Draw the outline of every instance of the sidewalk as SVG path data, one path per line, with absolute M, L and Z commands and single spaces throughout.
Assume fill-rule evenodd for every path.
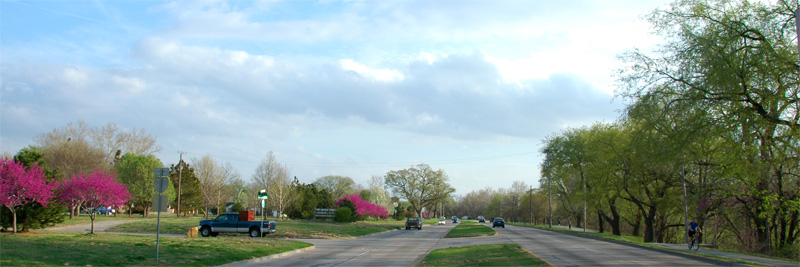
M 674 251 L 685 254 L 696 255 L 708 257 L 711 256 L 728 259 L 750 262 L 751 264 L 769 266 L 787 266 L 796 267 L 800 266 L 800 263 L 750 255 L 723 251 L 702 247 L 697 251 L 692 251 L 688 250 L 687 244 L 677 244 L 653 243 L 652 244 Z M 572 227 L 571 230 L 575 232 L 584 232 L 583 228 Z M 552 226 L 564 229 L 569 229 L 569 226 L 562 226 L 554 225 Z M 596 233 L 597 232 L 591 229 L 586 229 L 586 232 Z M 610 240 L 611 242 L 624 243 L 620 241 Z M 637 246 L 636 244 L 626 243 Z

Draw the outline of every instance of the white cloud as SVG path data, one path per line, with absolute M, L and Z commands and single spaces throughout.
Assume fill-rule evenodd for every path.
M 388 69 L 377 69 L 368 67 L 362 64 L 357 63 L 350 59 L 344 59 L 340 60 L 341 67 L 345 70 L 351 71 L 355 72 L 364 77 L 366 77 L 376 81 L 387 82 L 396 82 L 404 80 L 404 75 L 396 70 Z

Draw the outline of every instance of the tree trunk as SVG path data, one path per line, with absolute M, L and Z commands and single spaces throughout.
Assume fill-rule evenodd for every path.
M 14 209 L 9 209 L 12 211 L 13 217 L 13 233 L 17 233 L 17 219 L 16 210 Z
M 598 209 L 597 213 L 598 223 L 598 229 L 599 233 L 604 233 L 604 226 L 602 213 L 603 213 L 602 211 Z
M 93 211 L 92 211 L 89 216 L 90 216 L 91 224 L 91 232 L 89 233 L 93 234 L 95 233 L 94 229 L 94 222 L 96 218 L 96 213 Z
M 645 227 L 644 240 L 643 242 L 647 243 L 651 243 L 655 241 L 655 228 L 654 230 L 656 209 L 654 206 L 649 206 L 649 210 L 645 216 Z

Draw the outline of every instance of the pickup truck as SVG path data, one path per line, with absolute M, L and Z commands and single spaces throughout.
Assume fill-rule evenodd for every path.
M 419 230 L 421 230 L 422 226 L 423 223 L 419 217 L 408 217 L 406 222 L 405 223 L 405 228 L 406 230 L 410 230 L 412 228 L 416 228 Z
M 277 224 L 273 221 L 264 221 L 262 226 L 262 221 L 239 221 L 239 213 L 224 213 L 212 220 L 201 220 L 199 223 L 199 232 L 202 237 L 217 236 L 220 232 L 243 233 L 248 233 L 252 237 L 260 237 L 267 234 L 276 232 L 275 228 Z

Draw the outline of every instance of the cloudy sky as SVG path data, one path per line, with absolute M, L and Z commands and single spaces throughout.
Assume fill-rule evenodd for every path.
M 231 163 L 246 181 L 269 150 L 302 181 L 309 182 L 326 175 L 347 176 L 364 185 L 369 177 L 423 163 L 445 171 L 459 194 L 486 187 L 507 188 L 517 179 L 538 187 L 541 140 L 566 128 L 615 121 L 625 103 L 613 97 L 618 54 L 634 48 L 650 49 L 659 42 L 641 17 L 669 2 L 660 0 L 566 1 L 539 0 L 521 1 L 402 1 L 398 0 L 332 1 L 21 1 L 1 0 L 0 13 L 0 150 L 12 154 L 32 143 L 35 136 L 83 119 L 92 127 L 114 122 L 122 129 L 143 129 L 156 136 L 162 149 L 157 155 L 165 164 L 176 163 L 181 150 L 189 160 L 209 154 L 218 161 Z

